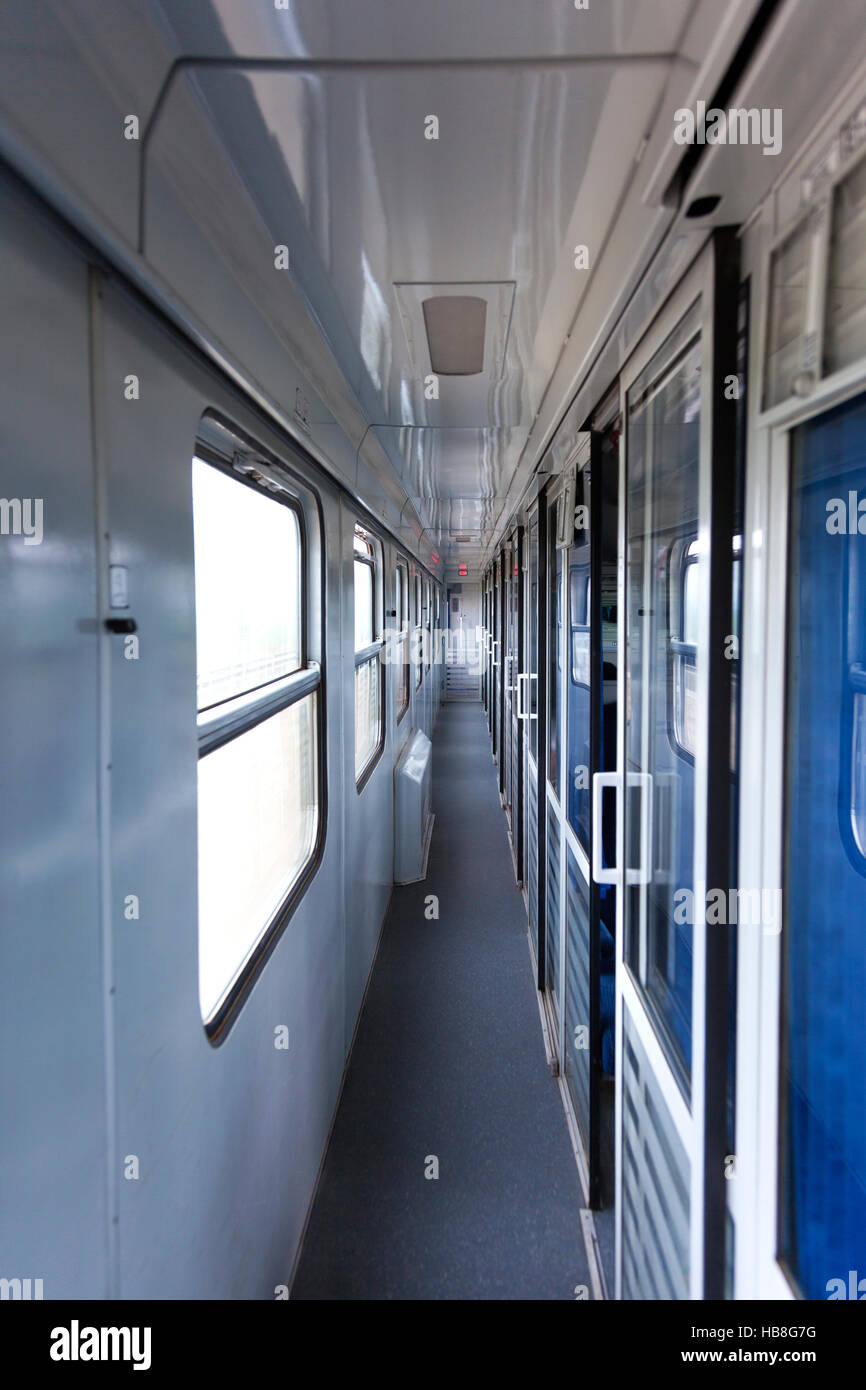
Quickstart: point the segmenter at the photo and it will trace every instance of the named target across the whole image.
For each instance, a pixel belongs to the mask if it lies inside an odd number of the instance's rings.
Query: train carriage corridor
[[[548,1074],[526,939],[526,913],[515,879],[481,704],[458,701],[442,705],[433,740],[433,810],[436,817],[426,880],[394,889],[293,1286],[293,1299],[574,1299],[577,1285],[593,1295],[580,1221],[581,1187],[558,1090]]]
[[[1,0],[0,17],[0,634],[0,1302],[45,1301],[70,1361],[81,1356],[82,1304],[95,1305],[91,1342],[153,1327],[156,1371],[169,1359],[161,1329],[174,1317],[206,1376],[225,1336],[257,1349],[296,1331],[303,1302],[587,1301],[579,1331],[623,1359],[677,1361],[723,1303],[772,1305],[775,1334],[751,1333],[749,1309],[725,1314],[728,1359],[824,1359],[837,1335],[802,1349],[816,1301],[866,1301],[866,0],[120,0]],[[218,1335],[193,1336],[204,1302],[234,1305]],[[630,1334],[648,1304],[650,1340]]]

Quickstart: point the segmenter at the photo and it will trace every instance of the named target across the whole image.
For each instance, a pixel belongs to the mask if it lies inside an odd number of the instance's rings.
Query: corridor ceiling
[[[423,556],[452,574],[461,561],[475,574],[537,474],[549,471],[556,429],[679,213],[668,193],[684,155],[673,139],[676,108],[713,95],[762,0],[221,0],[33,0],[25,29],[0,33],[0,110],[11,155],[100,234],[132,275],[146,282],[201,343],[288,422],[301,422],[319,457]],[[456,326],[472,324],[474,366],[483,325],[480,371],[432,376],[426,320],[454,345]],[[128,144],[118,133],[129,111],[141,115],[141,142]],[[424,303],[445,296],[455,317],[443,322]],[[273,274],[279,246],[287,252],[280,283]],[[772,172],[758,150],[757,175]]]
[[[277,240],[290,247],[293,269],[303,293],[397,478],[448,566],[464,560],[477,567],[497,520],[515,507],[535,457],[533,428],[588,285],[602,263],[612,223],[661,111],[672,72],[695,77],[693,24],[699,0],[609,0],[578,10],[572,0],[437,0],[436,4],[395,5],[392,0],[287,0],[287,7],[236,4],[236,0],[160,0],[184,53],[215,59],[241,55],[249,64],[192,64],[179,73],[154,132],[154,158],[179,127],[168,118],[180,84],[189,84],[206,108],[251,199]],[[421,301],[439,294],[483,296],[492,325],[481,373],[432,380]]]

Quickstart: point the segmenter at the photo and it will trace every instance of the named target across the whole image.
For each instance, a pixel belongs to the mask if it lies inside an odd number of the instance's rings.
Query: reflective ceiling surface
[[[244,186],[275,239],[291,246],[293,274],[392,466],[447,563],[480,558],[483,538],[503,511],[517,504],[513,478],[600,246],[589,246],[590,270],[575,265],[575,247],[585,243],[594,183],[605,174],[598,147],[613,127],[633,160],[644,142],[648,104],[659,98],[693,8],[692,0],[609,0],[579,11],[570,1],[448,0],[404,10],[392,0],[287,0],[287,8],[239,6],[235,0],[161,0],[184,53],[197,57],[234,61],[187,66],[174,80],[189,85],[211,119]],[[414,354],[407,339],[406,303],[418,285],[479,294],[478,285],[502,289],[509,307],[502,357],[490,351],[480,376],[439,378],[437,400],[416,337]],[[624,71],[645,86],[634,104],[611,100]]]

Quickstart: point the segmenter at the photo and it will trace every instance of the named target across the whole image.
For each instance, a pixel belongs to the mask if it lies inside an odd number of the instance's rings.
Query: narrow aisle
[[[292,1293],[294,1299],[572,1299],[576,1284],[590,1285],[579,1219],[582,1195],[557,1086],[548,1074],[528,954],[525,910],[515,882],[483,710],[476,704],[443,704],[434,736],[433,805],[436,818],[426,881],[395,888]],[[439,898],[439,920],[425,918],[425,899],[434,893]],[[424,1177],[430,1156],[438,1159],[438,1180]]]

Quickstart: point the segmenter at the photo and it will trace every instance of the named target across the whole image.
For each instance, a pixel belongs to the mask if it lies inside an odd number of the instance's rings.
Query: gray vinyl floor
[[[576,1285],[590,1285],[579,1215],[582,1196],[557,1087],[548,1074],[527,948],[525,911],[515,881],[484,716],[479,702],[443,705],[433,741],[433,799],[436,818],[426,882],[395,888],[292,1291],[293,1299],[574,1299]],[[425,897],[438,896],[438,921],[425,918]]]

